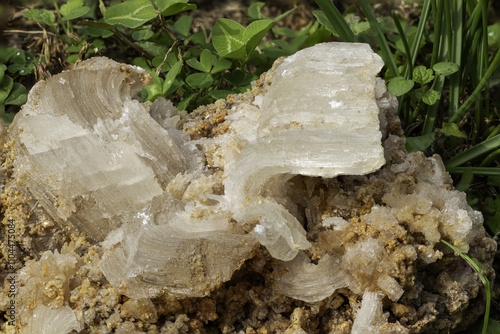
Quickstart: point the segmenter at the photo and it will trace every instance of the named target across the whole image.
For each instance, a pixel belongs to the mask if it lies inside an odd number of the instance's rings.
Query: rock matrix
[[[178,111],[168,100],[160,99],[152,103],[140,103],[134,95],[152,79],[142,69],[96,57],[34,86],[25,105],[8,130],[3,157],[3,195],[4,225],[15,222],[17,295],[17,330],[23,334],[42,327],[45,334],[56,328],[60,333],[81,330],[94,333],[398,333],[445,332],[473,322],[480,314],[482,284],[474,272],[439,240],[444,239],[471,255],[493,279],[492,261],[497,245],[484,231],[481,214],[467,204],[465,194],[455,190],[440,157],[406,152],[395,99],[376,76],[384,62],[365,44],[323,43],[280,60],[252,86],[252,90],[200,108],[190,114]],[[5,288],[8,264],[7,239],[2,233]],[[0,296],[0,311],[6,312],[9,305],[8,288]],[[13,333],[15,328],[5,323],[2,328]]]

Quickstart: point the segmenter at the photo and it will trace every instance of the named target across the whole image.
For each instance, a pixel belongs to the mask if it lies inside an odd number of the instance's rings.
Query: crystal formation
[[[395,113],[398,103],[376,76],[384,64],[367,44],[323,43],[280,60],[252,86],[252,90],[186,114],[162,98],[152,103],[139,103],[134,96],[151,79],[142,69],[96,57],[38,84],[30,92],[27,104],[14,120],[5,142],[2,204],[6,219],[13,219],[18,226],[17,242],[33,260],[19,260],[18,329],[45,328],[49,321],[60,333],[84,329],[94,332],[141,333],[265,332],[304,333],[417,333],[427,330],[449,330],[471,323],[478,315],[480,281],[440,240],[449,241],[474,258],[491,278],[491,265],[496,246],[483,230],[481,214],[469,207],[463,193],[455,191],[439,157],[405,152],[401,127]],[[5,288],[0,297],[0,311],[5,311],[9,303]]]

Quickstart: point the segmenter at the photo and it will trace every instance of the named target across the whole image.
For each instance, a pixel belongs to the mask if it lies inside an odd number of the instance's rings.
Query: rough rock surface
[[[132,97],[148,79],[140,69],[96,58],[76,70],[65,72],[34,88],[28,102],[9,130],[3,155],[3,218],[1,273],[5,288],[0,295],[0,310],[8,317],[10,275],[16,276],[16,330],[29,332],[34,327],[68,332],[74,329],[87,333],[393,333],[447,332],[470,324],[483,312],[482,284],[472,269],[441,242],[443,238],[469,254],[491,278],[496,243],[484,233],[481,214],[469,208],[463,193],[455,191],[439,157],[406,152],[399,120],[395,115],[396,100],[375,77],[382,64],[366,45],[332,43],[320,45],[278,62],[254,84],[252,90],[203,107],[186,116],[164,100],[142,105]],[[296,75],[290,98],[287,102],[287,81]],[[297,59],[313,66],[302,73]],[[10,334],[16,331],[6,321],[1,327]],[[325,154],[326,137],[336,144]],[[74,98],[74,104],[63,102],[68,94]],[[347,92],[335,90],[353,84]],[[348,165],[355,155],[360,161]]]

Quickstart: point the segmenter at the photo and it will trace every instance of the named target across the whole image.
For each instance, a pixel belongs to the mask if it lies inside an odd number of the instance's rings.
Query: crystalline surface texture
[[[350,175],[363,175],[379,169],[385,163],[378,120],[379,109],[375,100],[375,77],[383,65],[382,60],[366,44],[324,43],[298,52],[287,58],[277,69],[268,93],[264,97],[256,140],[244,148],[229,172],[229,176],[225,183],[227,195],[233,200],[261,194],[265,183],[270,177],[279,173],[329,177],[345,174]]]
[[[184,171],[188,164],[180,149],[161,126],[151,118],[144,106],[132,98],[150,79],[145,72],[137,68],[118,64],[105,58],[94,58],[89,61],[82,63],[78,69],[62,73],[46,81],[39,82],[29,94],[29,100],[11,126],[10,138],[14,139],[17,150],[14,168],[19,183],[29,185],[27,190],[43,209],[59,224],[73,226],[97,241],[102,240],[112,231],[147,205],[154,196],[160,195],[168,182],[177,174]]]
[[[256,134],[242,150],[234,162],[226,166],[227,176],[224,182],[227,199],[237,208],[242,205],[242,210],[235,213],[237,219],[244,220],[260,217],[259,224],[255,230],[256,237],[270,252],[273,257],[283,260],[292,260],[300,249],[306,249],[310,246],[298,221],[279,204],[268,197],[280,197],[284,183],[296,174],[311,176],[332,177],[339,175],[362,175],[378,170],[385,163],[378,117],[379,109],[375,100],[376,75],[383,66],[382,60],[366,44],[324,43],[301,51],[287,58],[276,70],[269,91],[264,96],[256,127]],[[242,107],[240,113],[247,112]]]

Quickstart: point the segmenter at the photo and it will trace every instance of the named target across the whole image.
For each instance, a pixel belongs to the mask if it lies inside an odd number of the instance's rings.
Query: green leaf
[[[144,88],[142,92],[141,90],[141,96],[145,91],[147,94],[147,100],[149,101],[153,101],[157,99],[162,93],[162,88],[164,81],[164,80],[159,77],[154,71],[148,71],[148,73],[152,76],[153,80],[153,83],[145,87]]]
[[[456,186],[455,189],[461,191],[465,192],[466,191],[469,189],[472,182],[474,178],[474,174],[469,169],[462,174],[460,181]]]
[[[488,26],[488,44],[490,45],[497,44],[497,46],[500,42],[500,22],[495,23],[495,24]]]
[[[178,60],[172,67],[165,77],[165,82],[163,83],[162,92],[162,96],[166,96],[173,84],[175,80],[175,79],[180,72],[182,68],[182,61]]]
[[[415,83],[413,80],[408,80],[401,76],[399,76],[390,80],[388,86],[388,90],[396,96],[401,96],[405,94],[410,91],[413,87]]]
[[[188,39],[194,42],[195,44],[200,46],[204,48],[211,47],[212,47],[212,43],[208,41],[204,31],[205,30],[201,29],[196,32],[190,35]]]
[[[261,11],[262,7],[266,4],[263,2],[256,2],[252,4],[251,4],[249,8],[248,9],[248,14],[250,18],[255,19],[262,19],[267,18],[261,14]]]
[[[7,98],[9,94],[9,91],[5,90],[1,90],[0,88],[0,105],[4,105],[3,106],[4,109],[5,101]],[[3,111],[2,109],[1,111]]]
[[[52,27],[56,26],[54,14],[45,9],[30,9],[28,12],[24,13],[24,17],[31,19],[37,22],[46,24],[47,25]]]
[[[7,70],[7,66],[4,64],[0,64],[0,82],[2,81],[5,73],[5,70]]]
[[[231,90],[213,90],[209,92],[209,95],[213,97],[213,98],[217,100],[222,99],[226,99],[229,94],[233,94],[238,92]]]
[[[307,30],[301,31],[296,31],[286,27],[275,27],[274,26],[273,31],[275,35],[280,35],[285,37],[294,38],[298,36],[302,33],[302,34]]]
[[[297,9],[297,7],[295,4],[294,7],[291,9],[281,14],[273,19],[272,20],[274,23],[282,19],[287,16],[295,10]]]
[[[245,42],[246,50],[247,55],[251,53],[260,42],[267,32],[270,30],[274,23],[272,20],[258,20],[260,21],[255,21],[250,24],[244,31],[243,37]]]
[[[31,62],[30,64],[28,64],[24,67],[19,70],[18,73],[20,75],[28,75],[32,73],[34,68],[34,66]]]
[[[63,17],[62,21],[75,19],[82,16],[86,14],[90,9],[89,7],[85,6],[83,0],[68,0],[66,4],[62,5],[60,9],[60,12]]]
[[[196,9],[196,5],[194,4],[187,4],[188,0],[154,0],[155,5],[156,5],[161,12],[162,15],[167,16],[172,16],[184,11],[195,9]]]
[[[200,57],[200,62],[203,68],[203,72],[210,72],[212,65],[212,56],[211,52],[207,49],[204,49],[201,54]]]
[[[174,29],[184,37],[188,37],[191,27],[192,21],[192,17],[188,15],[183,15],[179,17],[179,18],[173,25]]]
[[[192,87],[195,88],[205,88],[211,86],[213,82],[213,79],[209,73],[195,73],[190,75],[186,78],[186,80],[187,84]]]
[[[203,66],[197,59],[191,58],[187,60],[186,59],[186,63],[191,67],[199,71],[204,72],[205,72],[205,70]]]
[[[104,0],[99,0],[99,8],[101,12],[102,15],[104,16],[106,12],[106,10],[107,10],[103,1]]]
[[[2,112],[0,114],[0,118],[2,119],[8,124],[12,123],[13,120],[16,114],[12,113],[8,113]],[[0,107],[1,106],[3,107],[5,106],[2,106],[0,103]]]
[[[291,54],[289,52],[279,48],[267,48],[263,50],[264,54],[270,58],[274,58],[275,59],[283,56],[287,56]]]
[[[487,177],[487,184],[491,186],[495,186],[500,187],[500,176],[496,176],[492,175]]]
[[[322,11],[313,11],[312,13],[316,18],[318,22],[324,26],[327,30],[331,32],[334,36],[339,37],[339,33],[337,32],[336,28],[327,17],[325,13]]]
[[[110,24],[120,24],[130,28],[136,28],[156,17],[158,14],[149,0],[126,0],[128,1],[109,7],[104,16],[105,21]]]
[[[223,58],[223,59],[216,63],[211,72],[213,74],[221,72],[230,68],[231,68],[233,62],[228,59]]]
[[[141,41],[146,40],[150,38],[154,35],[154,32],[149,29],[139,29],[141,30],[136,30],[132,32],[132,38],[137,41]]]
[[[166,55],[169,49],[165,46],[154,42],[144,41],[140,41],[135,43],[140,46],[145,50],[151,54],[156,57],[164,57],[165,53]]]
[[[17,53],[18,49],[17,49],[13,47],[5,48],[0,46],[0,63],[5,63],[9,60]]]
[[[440,98],[440,93],[432,89],[427,90],[422,96],[422,101],[428,105],[432,105],[436,103]]]
[[[346,22],[343,16],[332,2],[331,0],[314,0],[322,10],[327,18],[334,27],[334,30],[338,33],[340,37],[343,42],[356,42],[357,40],[352,31]]]
[[[430,133],[425,135],[414,137],[407,137],[406,140],[406,144],[405,146],[408,152],[424,151],[431,145],[435,138],[435,134],[436,133],[432,132]]]
[[[223,76],[224,80],[237,87],[247,86],[254,79],[254,75],[250,73],[242,71],[238,69],[228,73],[225,73]]]
[[[346,22],[347,22],[353,32],[356,36],[360,34],[365,31],[370,29],[370,23],[366,21],[361,21],[359,16],[356,15],[351,13],[352,14],[347,14],[345,17]]]
[[[246,56],[245,47],[245,41],[243,37],[245,30],[245,28],[236,22],[228,19],[222,18],[215,23],[212,32],[212,42],[214,47],[218,54],[224,57],[243,60]]]
[[[467,138],[467,135],[461,131],[459,129],[456,123],[449,123],[443,122],[443,127],[439,131],[447,136],[452,136],[460,138]]]
[[[104,48],[104,41],[101,39],[96,38],[93,42],[92,41],[91,48],[86,52],[86,56],[90,56],[92,53],[96,53]]]
[[[11,105],[22,105],[26,103],[27,97],[27,93],[26,89],[22,84],[18,83],[14,83],[9,95],[5,102],[6,105],[10,104]]]
[[[434,71],[438,74],[441,74],[447,76],[457,72],[459,70],[459,66],[455,63],[451,62],[438,62],[440,63],[436,63],[433,67]]]
[[[107,38],[113,35],[113,31],[108,29],[103,28],[94,26],[88,26],[86,29],[89,36],[94,37],[98,37]]]
[[[133,59],[131,63],[133,65],[138,66],[149,72],[151,71],[151,69],[149,65],[146,60],[142,57],[137,57]]]
[[[500,324],[497,320],[493,319],[490,318],[488,322],[486,334],[496,334],[500,333]]]
[[[176,106],[180,111],[188,109],[187,108],[187,107],[191,101],[197,94],[198,93],[193,93],[179,102]]]
[[[24,51],[22,50],[16,50],[16,52],[12,55],[10,59],[12,63],[17,64],[23,65],[23,67],[26,63],[26,55]]]
[[[10,93],[10,92],[12,88],[14,83],[12,79],[8,76],[4,76],[1,82],[0,83],[0,90],[6,91],[6,92]]]
[[[26,62],[33,62],[35,58],[32,53],[27,51],[26,53],[25,51],[25,58]]]
[[[78,59],[79,54],[71,54],[73,55],[69,55],[66,60],[69,63],[75,63]]]
[[[418,83],[423,85],[428,83],[432,81],[434,78],[433,71],[432,69],[428,69],[424,66],[418,66],[413,69],[413,80]]]
[[[80,43],[77,45],[72,45],[65,49],[66,52],[71,53],[80,52],[81,48],[82,50],[83,45]]]

